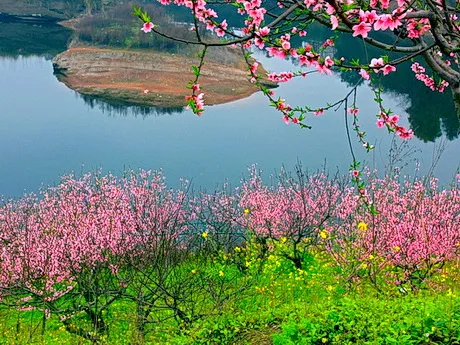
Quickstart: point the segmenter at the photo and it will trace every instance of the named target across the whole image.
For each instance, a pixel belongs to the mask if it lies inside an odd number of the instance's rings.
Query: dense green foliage
[[[100,12],[94,15],[81,18],[75,25],[76,33],[76,38],[82,43],[96,45],[131,48],[152,48],[169,52],[179,52],[188,51],[192,49],[185,44],[160,37],[154,37],[144,34],[139,28],[139,20],[132,15],[132,6],[128,4],[117,6],[104,12]],[[153,5],[146,5],[155,16],[155,23],[176,37],[188,38],[193,37],[193,33],[189,31],[189,27],[185,25],[177,25],[173,24],[175,19],[160,6],[151,4]]]
[[[109,328],[106,336],[97,342],[104,344],[270,344],[279,345],[324,344],[460,344],[460,308],[458,266],[453,264],[446,268],[434,279],[416,291],[408,291],[385,285],[384,292],[377,292],[365,278],[353,283],[340,279],[340,272],[319,248],[313,248],[304,254],[304,269],[298,269],[282,254],[291,249],[289,244],[283,240],[272,244],[275,248],[265,259],[261,259],[262,246],[258,244],[236,247],[230,253],[218,252],[206,259],[197,257],[181,265],[176,274],[183,278],[184,293],[190,288],[190,277],[196,278],[196,284],[206,286],[212,279],[224,295],[230,291],[241,291],[236,294],[227,294],[218,307],[210,299],[199,301],[200,316],[188,323],[168,317],[171,311],[166,308],[157,314],[158,319],[145,326],[145,337],[141,337],[136,328],[136,312],[134,304],[125,301],[115,303],[104,312]],[[47,321],[39,311],[15,311],[2,307],[1,316],[3,321],[0,342],[4,344],[88,344],[91,342],[70,333],[60,321],[52,316]],[[247,279],[248,273],[253,279],[250,286],[241,290],[242,280]],[[88,323],[84,314],[78,320],[83,325]],[[208,237],[202,240],[211,245],[214,239]],[[192,291],[191,300],[197,292]]]

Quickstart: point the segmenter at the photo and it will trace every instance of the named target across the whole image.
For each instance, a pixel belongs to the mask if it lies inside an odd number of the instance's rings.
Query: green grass
[[[121,299],[110,306],[104,313],[105,322],[109,325],[108,330],[100,339],[100,344],[241,344],[265,345],[340,344],[460,344],[460,293],[457,267],[452,264],[414,291],[382,282],[378,290],[369,282],[364,271],[359,279],[351,283],[341,276],[340,271],[325,254],[312,250],[305,253],[303,270],[296,269],[291,262],[275,251],[270,254],[263,263],[250,249],[243,255],[223,254],[218,258],[209,259],[200,268],[194,261],[188,261],[175,269],[174,277],[185,290],[187,282],[195,282],[205,289],[213,284],[231,297],[220,303],[218,309],[209,294],[209,300],[202,297],[208,295],[200,290],[189,290],[198,297],[193,301],[200,315],[191,322],[178,321],[171,317],[173,313],[167,308],[160,308],[150,314],[144,337],[139,336],[135,326],[136,304],[125,299]],[[39,311],[18,311],[4,306],[1,312],[0,344],[90,344],[91,342],[68,332],[58,317],[52,314],[43,327],[43,313]],[[72,318],[72,325],[91,327],[84,312]],[[237,291],[249,277],[252,283],[248,288],[232,296],[231,291]],[[243,271],[236,269],[242,265],[247,268]]]

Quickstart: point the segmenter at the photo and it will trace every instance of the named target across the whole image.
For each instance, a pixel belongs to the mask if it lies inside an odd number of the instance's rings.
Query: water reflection
[[[450,140],[458,138],[460,134],[460,116],[457,114],[450,89],[446,89],[445,93],[434,92],[429,89],[421,82],[415,79],[410,67],[412,62],[407,62],[398,66],[398,72],[379,79],[380,85],[390,97],[400,100],[400,106],[409,114],[409,123],[414,132],[415,136],[425,142],[432,142],[444,135]],[[349,35],[343,34],[335,42],[335,46],[324,52],[336,58],[344,57],[347,61],[358,60],[362,63],[374,57],[389,55],[390,59],[395,59],[401,56],[396,53],[390,54],[375,47],[366,45]],[[317,49],[323,44],[326,39],[331,38],[333,32],[323,26],[311,25],[309,29],[307,38],[301,38]],[[349,87],[360,86],[366,83],[358,73],[341,71],[336,73],[342,81],[346,83]],[[293,42],[298,45],[302,44],[299,37],[294,37]],[[298,65],[298,59],[292,59],[291,62]],[[378,37],[379,40],[385,42],[385,37]],[[264,52],[265,57],[268,57],[268,53]],[[424,63],[420,58],[419,62]]]
[[[460,120],[456,112],[450,92],[447,91],[443,94],[429,90],[420,82],[414,79],[414,75],[410,69],[410,62],[398,67],[398,72],[381,79],[381,85],[386,92],[392,94],[401,100],[401,107],[408,113],[410,125],[417,137],[425,142],[432,142],[444,134],[450,141],[458,138],[460,131]],[[16,59],[20,56],[42,56],[48,60],[66,49],[71,36],[71,31],[61,26],[49,24],[5,23],[0,23],[0,56]],[[157,108],[141,106],[134,106],[121,103],[110,103],[95,97],[79,95],[91,108],[98,107],[104,114],[125,116],[129,114],[142,117],[181,113],[184,109],[180,107],[170,108]],[[364,46],[361,42],[348,35],[342,35],[331,52],[335,57],[343,57],[349,60],[353,58],[366,62],[369,58],[382,55],[382,51],[374,47]],[[317,46],[331,36],[331,31],[321,26],[311,26],[308,35],[309,43]],[[356,73],[339,72],[340,79],[350,86],[362,83],[360,76]]]
[[[2,107],[0,114],[0,164],[0,195],[16,197],[27,191],[36,191],[41,184],[52,185],[62,174],[73,172],[79,173],[100,168],[118,175],[127,167],[149,169],[163,168],[171,187],[182,177],[192,179],[196,187],[212,188],[227,178],[235,185],[247,167],[255,163],[269,174],[284,164],[290,170],[299,158],[311,170],[320,169],[327,158],[327,167],[346,172],[351,160],[343,124],[343,114],[328,112],[324,116],[308,118],[314,130],[301,130],[295,126],[284,126],[280,114],[267,105],[266,99],[260,92],[239,101],[207,108],[202,118],[187,113],[183,116],[177,115],[183,109],[159,109],[112,104],[90,97],[78,95],[54,78],[51,61],[44,59],[65,48],[65,40],[61,39],[59,44],[49,39],[46,28],[9,24],[10,33],[28,36],[22,30],[45,30],[38,49],[33,48],[34,40],[30,39],[24,44],[18,39],[12,39],[1,49],[0,64],[0,103]],[[298,79],[280,86],[276,93],[291,100],[293,104],[304,104],[307,99],[320,105],[344,95],[348,86],[339,78],[313,74],[306,79]],[[358,160],[371,162],[379,171],[384,171],[391,136],[374,126],[376,107],[367,84],[358,89],[362,115],[361,124],[367,131],[370,142],[377,144],[377,149],[370,156],[357,146]],[[435,174],[443,184],[449,183],[459,164],[460,140],[450,142]],[[403,124],[407,125],[405,109],[416,106],[410,91],[397,84],[384,87],[389,91],[396,88],[393,95],[386,94],[386,105],[402,115]],[[435,144],[413,139],[408,144],[420,151],[422,166],[420,174],[425,173],[431,164]],[[458,135],[458,123],[448,124],[447,117],[437,116],[439,128],[435,136],[445,133],[451,140]],[[277,71],[293,68],[289,61],[269,60],[261,56],[264,65]],[[420,117],[425,120],[427,105],[420,104]],[[34,56],[25,57],[18,52],[20,48]],[[435,120],[428,118],[426,126],[432,126]],[[340,46],[334,48],[336,54],[343,50]],[[413,86],[414,81],[407,78],[407,85]],[[171,113],[176,116],[158,116]],[[411,121],[418,115],[411,114]],[[438,104],[440,110],[446,104]]]
[[[20,56],[41,56],[50,61],[56,55],[66,50],[72,31],[57,24],[43,24],[0,22],[0,56],[16,59]]]
[[[154,116],[171,115],[178,114],[184,112],[184,107],[158,107],[138,106],[130,104],[122,103],[110,102],[94,97],[80,94],[75,92],[76,96],[81,99],[92,109],[99,108],[103,114],[110,116],[124,116],[124,117],[132,115],[135,117],[140,117],[145,118],[149,116]]]
[[[460,119],[456,112],[452,96],[448,88],[445,93],[434,92],[430,90],[421,82],[415,79],[413,73],[410,68],[411,62],[407,62],[398,66],[397,72],[381,78],[381,87],[388,93],[392,93],[401,100],[401,107],[408,113],[410,125],[417,137],[425,142],[433,142],[444,134],[450,141],[458,138],[460,131]],[[344,34],[335,43],[335,58],[344,57],[348,62],[352,59],[358,59],[362,62],[383,55],[389,55],[391,60],[400,56],[396,53],[390,54],[372,46],[364,46],[361,41]],[[331,31],[323,27],[311,27],[308,35],[322,42],[331,36]],[[340,79],[350,86],[363,82],[358,73],[340,72]]]
[[[55,24],[37,24],[17,22],[0,22],[0,56],[4,61],[11,60],[13,61],[24,57],[33,56],[42,57],[50,61],[56,55],[66,50],[72,35],[72,31],[62,26]],[[137,106],[123,103],[112,102],[108,102],[98,98],[86,95],[76,93],[77,97],[82,99],[91,109],[98,108],[104,114],[111,116],[125,116],[132,115],[136,117],[171,115],[184,112],[184,107],[155,107]]]

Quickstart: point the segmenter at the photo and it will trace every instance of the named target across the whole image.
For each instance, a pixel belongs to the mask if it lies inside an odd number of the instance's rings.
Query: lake
[[[346,173],[352,160],[348,146],[343,111],[330,111],[319,117],[313,117],[307,122],[314,127],[310,130],[284,124],[279,113],[271,108],[261,92],[239,101],[207,108],[201,118],[180,109],[157,109],[108,104],[89,97],[82,97],[59,82],[53,74],[52,57],[65,50],[71,33],[62,27],[0,22],[0,195],[16,198],[27,192],[36,192],[42,186],[57,184],[62,174],[74,172],[78,174],[98,169],[120,175],[125,168],[162,169],[170,186],[177,186],[181,177],[191,179],[195,187],[211,189],[227,180],[236,185],[251,164],[256,164],[267,173],[275,172],[283,165],[292,170],[298,159],[313,172],[326,164],[329,169]],[[439,147],[446,146],[433,174],[445,185],[452,180],[460,163],[459,122],[449,95],[434,94],[414,79],[406,65],[407,72],[393,76],[383,85],[385,104],[402,117],[402,123],[412,126],[417,137],[409,141],[406,149],[412,152],[403,162],[409,164],[408,172],[413,172],[413,159],[420,160],[420,173],[428,172]],[[292,105],[320,106],[343,97],[354,80],[346,75],[326,76],[314,74],[280,86],[276,91]],[[358,158],[383,171],[388,163],[388,153],[393,138],[385,129],[379,129],[375,126],[377,107],[373,101],[373,92],[364,82],[358,89],[358,98],[360,122],[370,142],[376,145],[376,149],[368,155],[360,146],[354,135],[352,139]],[[259,53],[257,57],[268,70],[280,71],[295,67],[291,62],[271,59]],[[334,53],[346,55],[345,47],[336,47]],[[184,96],[188,93],[184,86]]]

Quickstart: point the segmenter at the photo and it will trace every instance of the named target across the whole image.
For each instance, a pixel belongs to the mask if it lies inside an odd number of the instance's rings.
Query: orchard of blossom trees
[[[443,92],[450,87],[457,103],[460,98],[460,73],[458,69],[460,6],[458,2],[445,0],[281,0],[277,2],[257,0],[232,0],[207,2],[203,0],[157,0],[164,5],[185,7],[190,9],[192,29],[196,34],[195,40],[186,40],[172,36],[157,26],[148,13],[139,8],[134,8],[134,12],[144,23],[142,31],[191,44],[202,46],[201,60],[199,65],[193,67],[196,78],[190,82],[191,95],[187,97],[187,104],[198,116],[204,111],[205,95],[200,89],[199,78],[209,48],[230,45],[242,50],[248,66],[248,79],[261,88],[273,107],[280,111],[285,122],[308,127],[308,115],[318,115],[342,105],[354,118],[353,122],[360,141],[367,150],[374,148],[365,139],[365,133],[359,128],[357,116],[359,109],[354,88],[343,99],[333,100],[324,106],[312,108],[307,104],[293,107],[285,100],[263,86],[261,82],[262,77],[281,83],[296,77],[305,77],[314,72],[330,75],[334,71],[353,73],[368,81],[374,92],[379,109],[376,114],[377,127],[384,127],[405,139],[412,137],[413,132],[399,123],[399,117],[386,108],[382,99],[379,79],[398,72],[398,68],[412,68],[415,82],[423,83],[434,92]],[[355,59],[348,60],[338,57],[331,57],[328,48],[342,38],[338,33],[349,35],[362,42],[363,46],[373,46],[380,49],[381,55],[367,57],[366,61]],[[258,73],[258,63],[250,58],[250,53],[256,49],[266,50],[269,55],[281,59],[295,59],[302,68],[297,71],[288,71],[280,73],[271,73],[264,77]],[[308,27],[314,23],[330,27],[331,35],[319,49],[308,44]],[[231,28],[225,15],[232,11],[222,6],[229,6],[244,19],[244,26],[238,30]],[[215,33],[221,40],[205,38],[202,33],[204,29]],[[302,37],[304,42],[296,45],[292,41],[297,36]],[[398,66],[407,61],[412,61],[412,66]],[[220,16],[219,8],[226,14]]]
[[[393,286],[416,290],[444,272],[442,266],[455,261],[460,252],[460,198],[458,181],[449,189],[439,190],[435,179],[410,181],[400,184],[397,178],[379,179],[369,172],[365,175],[377,212],[369,213],[352,187],[340,178],[321,173],[310,175],[300,169],[292,176],[283,172],[272,185],[265,184],[258,169],[252,169],[248,178],[232,190],[228,185],[213,193],[193,193],[187,180],[176,190],[168,189],[161,174],[142,171],[138,173],[128,172],[123,179],[108,175],[88,174],[79,179],[67,175],[57,187],[43,190],[40,197],[28,196],[16,201],[4,202],[0,207],[0,300],[3,305],[23,311],[34,310],[44,313],[43,323],[52,315],[68,332],[95,342],[108,331],[108,311],[121,302],[132,306],[137,331],[142,334],[148,326],[172,318],[179,324],[191,324],[213,310],[220,311],[226,303],[251,287],[263,272],[265,263],[275,257],[284,258],[300,271],[307,269],[309,265],[307,253],[319,251],[328,257],[328,265],[338,268],[334,279],[357,283],[368,281],[379,291]],[[88,321],[86,325],[80,321],[83,313]]]

